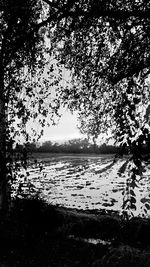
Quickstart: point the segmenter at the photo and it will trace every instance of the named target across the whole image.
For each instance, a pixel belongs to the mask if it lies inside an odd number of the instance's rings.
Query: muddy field
[[[26,179],[24,176],[19,175],[17,181],[16,179],[13,185],[13,195],[19,194],[34,193],[36,192],[49,203],[67,207],[82,209],[101,209],[122,211],[122,206],[127,175],[126,169],[126,159],[119,159],[115,164],[113,155],[65,155],[43,154],[36,154],[32,156],[28,170],[29,175]],[[137,201],[137,210],[135,211],[135,215],[142,214],[143,202],[149,198],[150,182],[150,171],[147,166],[147,170],[139,181],[138,186],[135,190]]]

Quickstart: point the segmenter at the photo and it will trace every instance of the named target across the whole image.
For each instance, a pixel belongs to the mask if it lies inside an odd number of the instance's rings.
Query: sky
[[[60,143],[71,139],[80,138],[86,138],[87,136],[80,133],[80,132],[77,126],[78,124],[77,117],[77,113],[72,114],[70,111],[68,111],[61,109],[63,115],[62,116],[58,124],[54,126],[45,127],[44,131],[44,135],[40,138],[40,142],[48,141],[59,142],[61,142]],[[103,143],[105,142],[107,137],[111,137],[107,134],[101,134],[97,140],[98,143]],[[111,141],[110,139],[109,144],[113,144],[114,143],[112,139]]]
[[[77,119],[77,112],[74,112],[73,114],[68,110],[65,108],[61,107],[60,111],[62,115],[60,119],[58,124],[54,126],[47,127],[46,126],[44,130],[44,134],[41,138],[40,141],[44,141],[48,140],[55,141],[63,141],[76,138],[81,138],[86,137],[82,135],[77,127],[78,122]],[[70,76],[70,72],[64,68],[63,67],[62,74],[62,86],[65,86],[67,81],[67,85],[71,78]],[[58,73],[57,66],[55,66],[55,59],[53,62],[55,67],[54,66],[54,70],[57,77]],[[52,91],[52,95],[51,96],[55,98],[55,86]]]
[[[63,110],[63,114],[58,124],[54,126],[45,127],[44,132],[44,134],[40,140],[43,141],[47,140],[58,141],[64,141],[70,139],[76,138],[80,138],[84,137],[80,132],[78,128],[77,127],[78,122],[77,121],[77,115],[76,113],[72,114],[69,111]]]

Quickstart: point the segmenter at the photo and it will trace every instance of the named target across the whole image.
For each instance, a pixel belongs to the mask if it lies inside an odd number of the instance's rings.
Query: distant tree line
[[[41,145],[34,143],[28,143],[28,145],[26,147],[29,152],[49,153],[88,153],[107,154],[111,153],[113,154],[118,153],[119,148],[113,145],[109,145],[105,144],[105,143],[101,145],[97,145],[90,142],[89,141],[87,138],[82,139],[78,138],[79,139],[74,139],[66,141],[62,143],[54,142],[50,141],[46,141],[41,144]],[[16,149],[17,151],[21,151],[22,150],[22,146],[20,145],[18,145]]]

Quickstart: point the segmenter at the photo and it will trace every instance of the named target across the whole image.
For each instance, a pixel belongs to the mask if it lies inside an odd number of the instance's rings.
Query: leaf
[[[134,204],[136,203],[136,198],[135,197],[131,197],[130,199],[131,203],[135,203]]]
[[[133,204],[132,203],[130,207],[132,210],[136,210],[136,206]]]
[[[150,204],[146,203],[145,204],[145,208],[148,210],[150,210]]]
[[[136,196],[133,190],[131,188],[130,191],[131,196]]]

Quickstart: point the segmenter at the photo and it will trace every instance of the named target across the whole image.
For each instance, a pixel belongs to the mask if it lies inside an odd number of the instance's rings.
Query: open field
[[[21,186],[22,193],[27,191],[29,188],[28,184],[32,184],[29,191],[38,192],[41,198],[52,204],[67,207],[87,210],[88,209],[101,209],[122,211],[123,195],[126,183],[127,175],[125,171],[126,165],[126,158],[119,159],[116,163],[113,155],[97,155],[71,154],[62,154],[38,153],[33,155],[30,166],[28,169],[29,175],[27,181],[16,181],[14,185],[14,192],[16,192],[18,188],[18,184],[22,182],[22,188]],[[142,213],[143,204],[140,202],[149,197],[150,184],[149,180],[150,172],[147,166],[147,171],[143,176],[139,183],[139,187],[135,191],[137,198],[137,209],[134,213],[137,215]],[[35,164],[34,160],[38,161]]]
[[[125,187],[126,175],[125,171],[126,167],[126,159],[120,159],[114,163],[112,155],[71,155],[37,154],[32,158],[28,168],[28,176],[26,177],[21,174],[14,183],[13,193],[21,197],[15,199],[9,216],[5,221],[0,223],[0,237],[3,244],[0,259],[0,266],[7,267],[25,267],[29,266],[34,267],[101,267],[130,267],[134,266],[141,267],[150,267],[150,219],[134,218],[130,220],[126,220],[115,211],[121,211],[121,207],[123,199],[123,191]],[[149,194],[148,191],[150,189],[149,178],[149,166],[147,170],[139,183],[138,193],[139,199],[139,213],[142,199]],[[33,197],[37,193],[41,199]],[[32,198],[26,198],[27,194]],[[42,198],[48,203],[43,202]]]

